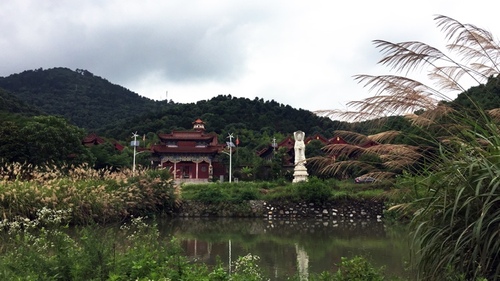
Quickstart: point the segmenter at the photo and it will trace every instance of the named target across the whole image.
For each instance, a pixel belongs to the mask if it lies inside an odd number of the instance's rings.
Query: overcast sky
[[[227,0],[139,0],[87,0],[83,1],[31,0],[1,0],[0,5],[0,77],[32,69],[60,67],[85,69],[112,82],[139,94],[155,100],[171,99],[175,102],[189,103],[229,94],[236,97],[259,98],[313,111],[327,109],[345,109],[346,102],[361,99],[371,94],[351,77],[357,74],[382,74],[388,70],[376,65],[380,55],[371,40],[382,39],[396,42],[412,40],[422,41],[444,50],[444,37],[433,19],[437,13],[457,19],[463,23],[470,23],[491,31],[496,38],[500,37],[500,22],[498,18],[498,5],[495,1],[467,0],[442,1],[438,0],[405,1],[401,0],[332,1],[255,0],[249,1]]]

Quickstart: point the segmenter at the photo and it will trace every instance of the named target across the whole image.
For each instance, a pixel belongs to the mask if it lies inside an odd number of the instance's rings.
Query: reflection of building
[[[151,146],[152,158],[153,165],[170,169],[174,179],[188,181],[204,181],[226,175],[225,168],[218,157],[224,148],[224,144],[218,144],[217,133],[205,133],[204,122],[198,118],[193,124],[193,130],[183,131],[174,131],[168,134],[158,134],[161,144],[156,144]]]
[[[202,241],[197,239],[193,239],[191,240],[185,240],[181,241],[182,248],[184,249],[186,256],[199,260],[206,262],[206,261],[210,260],[212,251],[212,243],[210,242]]]

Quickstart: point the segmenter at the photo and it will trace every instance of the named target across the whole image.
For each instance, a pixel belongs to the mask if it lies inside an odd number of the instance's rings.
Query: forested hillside
[[[336,130],[350,130],[364,134],[374,134],[384,130],[401,130],[409,127],[408,121],[401,117],[390,117],[383,128],[378,127],[379,122],[346,123],[318,116],[308,110],[296,109],[273,100],[239,98],[228,95],[221,95],[211,99],[188,104],[151,100],[112,83],[85,70],[72,70],[65,68],[30,70],[0,78],[0,111],[30,115],[47,114],[61,116],[73,124],[90,132],[96,132],[102,136],[119,140],[128,140],[132,131],[147,136],[152,142],[156,133],[174,130],[191,129],[193,120],[200,118],[206,122],[206,129],[220,134],[222,139],[230,132],[242,136],[245,144],[255,148],[275,137],[279,140],[297,130],[303,130],[308,135],[319,133],[331,138]],[[500,108],[500,88],[498,79],[492,78],[487,84],[472,88],[467,93],[483,108]],[[462,106],[471,104],[471,100],[462,94],[453,102]]]
[[[500,81],[499,77],[490,77],[486,84],[482,84],[469,89],[465,92],[458,95],[457,97],[452,103],[455,108],[460,107],[470,108],[479,107],[488,110],[496,108],[500,108]]]
[[[0,88],[0,113],[6,114],[7,113],[11,113],[25,115],[38,115],[42,113],[42,112],[34,107],[27,104],[18,98],[4,90]]]
[[[110,123],[155,109],[157,103],[130,91],[121,86],[112,83],[85,70],[79,70],[73,71],[66,68],[54,68],[43,70],[30,70],[4,77],[0,77],[0,87],[8,91],[18,99],[27,104],[33,106],[50,115],[60,115],[75,125],[88,130],[96,130]]]
[[[307,134],[320,133],[328,137],[336,130],[348,129],[349,124],[318,116],[308,110],[299,110],[275,101],[266,101],[261,98],[249,99],[221,95],[209,100],[200,101],[196,103],[185,104],[163,101],[153,101],[112,83],[85,70],[72,70],[65,68],[51,68],[25,71],[21,73],[0,78],[0,88],[4,88],[11,94],[10,99],[17,100],[31,107],[35,107],[46,114],[62,116],[71,123],[90,132],[96,132],[101,135],[119,140],[128,139],[132,131],[151,136],[159,132],[167,132],[178,129],[191,129],[193,120],[200,118],[206,122],[207,131],[214,131],[220,134],[231,132],[247,135],[247,140],[253,140],[276,134],[287,135],[297,130],[303,130]]]
[[[145,98],[83,70],[74,71],[63,68],[29,71],[0,79],[0,86],[9,90],[0,89],[0,133],[3,137],[0,144],[0,158],[12,162],[42,163],[48,159],[54,161],[91,162],[97,167],[108,165],[123,167],[129,164],[132,151],[126,148],[125,153],[117,153],[111,143],[118,141],[127,148],[133,131],[141,137],[141,146],[145,148],[159,141],[157,133],[191,129],[193,121],[200,117],[205,122],[207,131],[218,133],[220,143],[226,142],[229,132],[239,139],[238,153],[234,165],[258,167],[262,166],[256,152],[267,146],[274,140],[280,142],[295,131],[302,130],[309,136],[318,133],[329,139],[339,130],[369,135],[389,130],[397,130],[405,132],[394,142],[404,144],[415,144],[416,139],[403,136],[415,136],[414,128],[402,115],[376,120],[354,123],[342,122],[319,116],[307,110],[296,109],[272,100],[240,98],[229,95],[220,95],[208,100],[185,104],[163,101],[155,101]],[[486,108],[500,108],[498,79],[491,79],[487,84],[472,88],[468,92],[470,96],[460,95],[453,103],[458,106],[471,107],[472,101]],[[91,153],[83,153],[79,144],[85,135],[92,132],[97,133],[110,141],[107,146],[96,146]],[[317,155],[322,147],[318,143],[308,155]],[[149,164],[147,154],[141,154],[138,160]],[[67,143],[62,152],[52,149]],[[52,157],[61,152],[58,159]],[[58,115],[64,118],[57,118],[50,115]],[[79,154],[79,158],[72,157]]]
[[[200,118],[205,122],[207,131],[212,131],[222,134],[229,132],[251,134],[252,138],[261,135],[271,136],[277,132],[285,135],[290,134],[297,130],[304,130],[306,134],[321,133],[328,137],[333,135],[333,131],[348,128],[349,124],[318,116],[309,111],[295,109],[287,105],[280,104],[274,101],[266,101],[256,98],[252,100],[245,98],[237,98],[230,95],[221,95],[208,100],[190,104],[181,104],[171,103],[164,105],[162,110],[135,117],[131,122],[127,121],[117,124],[112,124],[103,130],[104,135],[111,135],[120,136],[124,133],[128,136],[131,131],[146,132],[167,132],[174,130],[191,129],[193,120]]]

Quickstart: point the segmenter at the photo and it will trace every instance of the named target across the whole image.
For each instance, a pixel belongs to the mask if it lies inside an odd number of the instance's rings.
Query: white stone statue
[[[295,157],[294,177],[293,182],[297,182],[306,181],[308,176],[307,169],[305,165],[306,161],[305,154],[305,145],[304,141],[305,137],[305,133],[302,131],[295,131],[294,134],[295,143],[294,147]]]
[[[305,165],[305,146],[304,141],[305,133],[302,131],[295,131],[294,134],[295,143],[294,147],[295,155],[295,163],[294,161],[295,166],[300,165]]]

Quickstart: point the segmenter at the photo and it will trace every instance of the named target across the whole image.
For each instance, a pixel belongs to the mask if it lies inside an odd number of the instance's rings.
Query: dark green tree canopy
[[[85,134],[84,130],[70,124],[63,118],[51,116],[37,116],[29,118],[23,118],[17,121],[5,121],[1,122],[0,130],[2,137],[0,140],[0,158],[8,162],[15,162],[36,165],[42,165],[48,163],[52,163],[57,165],[72,164],[89,163],[93,162],[90,154],[87,148],[82,145],[82,140]]]

